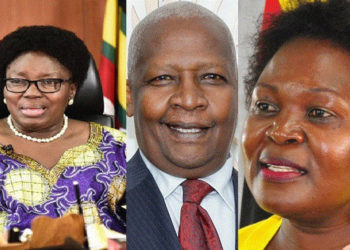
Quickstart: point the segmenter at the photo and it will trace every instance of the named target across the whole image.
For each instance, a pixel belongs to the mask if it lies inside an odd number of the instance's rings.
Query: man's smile
[[[187,122],[181,121],[169,120],[165,120],[160,122],[161,125],[165,125],[172,136],[175,136],[177,140],[185,140],[186,142],[191,141],[196,142],[193,140],[198,140],[198,139],[203,137],[208,134],[208,131],[214,127],[216,123],[212,122],[207,122],[199,121],[201,122],[193,121]]]

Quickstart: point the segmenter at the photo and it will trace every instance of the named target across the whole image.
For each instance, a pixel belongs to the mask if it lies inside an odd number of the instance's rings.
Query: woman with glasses
[[[31,222],[38,214],[57,218],[70,213],[78,213],[80,201],[86,224],[103,224],[108,228],[122,232],[125,225],[120,224],[115,205],[124,193],[126,168],[125,155],[125,137],[123,133],[111,128],[67,118],[64,113],[68,105],[73,105],[75,96],[86,76],[90,55],[85,45],[74,33],[51,26],[31,26],[21,28],[5,37],[0,44],[0,77],[2,81],[4,99],[10,115],[0,121],[0,232],[15,227],[23,230],[30,227]],[[78,202],[74,186],[74,181],[78,181],[81,195]]]

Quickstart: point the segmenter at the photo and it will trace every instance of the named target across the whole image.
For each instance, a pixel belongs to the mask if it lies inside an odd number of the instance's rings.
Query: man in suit
[[[127,114],[134,117],[137,138],[139,150],[127,164],[127,250],[140,249],[235,249],[237,219],[237,174],[233,168],[233,160],[229,153],[235,127],[237,114],[237,76],[233,40],[229,30],[222,20],[203,7],[187,2],[176,2],[157,9],[140,22],[134,30],[130,40],[128,59]]]

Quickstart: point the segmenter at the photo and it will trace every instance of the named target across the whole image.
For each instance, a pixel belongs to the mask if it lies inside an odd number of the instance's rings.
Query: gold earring
[[[74,101],[73,97],[72,99],[69,100],[68,105],[71,105],[69,106],[73,105]]]

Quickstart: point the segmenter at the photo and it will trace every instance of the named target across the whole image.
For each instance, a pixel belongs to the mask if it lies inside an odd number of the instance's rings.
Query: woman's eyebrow
[[[332,89],[328,88],[322,88],[318,87],[316,88],[312,88],[307,91],[314,92],[329,92],[333,94],[339,95],[340,94],[336,91]]]
[[[275,86],[262,82],[258,82],[256,85],[256,88],[259,87],[267,88],[275,92],[278,92],[278,88]]]
[[[306,92],[315,92],[317,93],[322,92],[328,92],[339,96],[339,93],[336,91],[330,88],[327,88],[317,87],[315,88],[307,89]],[[278,88],[277,87],[263,82],[260,82],[256,84],[256,87],[260,87],[269,89],[275,92],[278,92]]]

